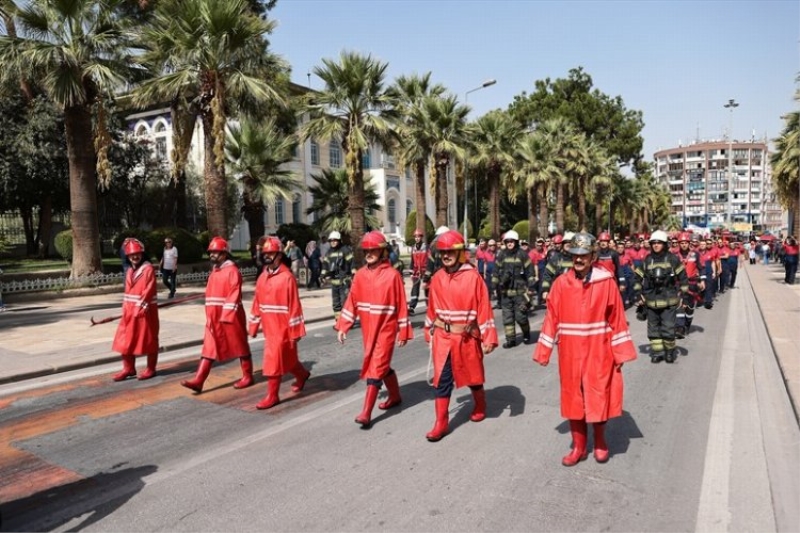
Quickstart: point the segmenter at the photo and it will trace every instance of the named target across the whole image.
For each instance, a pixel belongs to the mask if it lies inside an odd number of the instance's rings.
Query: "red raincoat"
[[[413,338],[413,330],[410,323],[404,285],[401,276],[388,261],[381,261],[375,268],[363,267],[356,272],[348,296],[336,325],[336,329],[345,333],[351,329],[357,314],[363,332],[364,352],[364,359],[360,375],[361,379],[383,379],[389,371],[396,341],[406,341]]]
[[[303,313],[295,277],[286,265],[280,264],[274,272],[266,268],[258,278],[256,284],[250,319],[249,331],[252,336],[256,335],[260,325],[264,335],[264,347],[262,367],[262,374],[266,377],[281,376],[291,371],[298,362],[297,341],[306,335]]]
[[[221,266],[213,268],[209,276],[205,296],[206,324],[203,345],[201,355],[206,358],[222,361],[251,355],[250,349],[247,339],[247,335],[245,311],[242,306],[242,277],[238,268],[231,260],[227,260]]]
[[[438,270],[432,278],[425,323],[425,334],[426,342],[432,342],[432,355],[434,371],[433,385],[438,386],[442,370],[449,354],[456,388],[467,386],[484,384],[483,345],[497,346],[498,342],[491,303],[485,282],[475,268],[468,264],[464,264],[453,275],[443,268]],[[444,322],[460,326],[472,323],[475,327],[472,334],[447,332],[443,327],[434,327],[434,323],[437,319]]]
[[[600,267],[593,267],[587,281],[577,279],[573,270],[557,278],[548,297],[546,315],[533,356],[534,362],[548,363],[554,346],[558,344],[558,356],[561,387],[561,413],[564,418],[574,420],[586,419],[589,423],[602,422],[622,414],[623,382],[621,370],[617,365],[636,359],[637,355],[626,320],[623,304],[613,274]]]
[[[138,355],[157,354],[159,349],[159,322],[155,272],[151,263],[145,261],[138,269],[129,268],[126,275],[122,309],[122,316],[113,341],[112,350],[124,355]]]

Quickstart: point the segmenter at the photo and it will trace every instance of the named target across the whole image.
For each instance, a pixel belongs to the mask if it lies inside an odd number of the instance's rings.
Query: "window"
[[[167,161],[167,141],[165,137],[158,137],[155,141],[155,156],[158,161],[165,162]]]
[[[396,223],[396,203],[395,199],[388,199],[388,220],[392,226]]]
[[[386,186],[387,190],[391,188],[393,188],[398,191],[400,190],[400,182],[398,178],[394,177],[387,177],[386,182]]]
[[[136,136],[140,136],[138,137],[144,136],[147,134],[147,130],[146,126],[142,125],[140,125],[136,130]]]
[[[280,225],[284,224],[284,210],[283,199],[276,201],[275,207],[276,217],[276,225]]]
[[[342,159],[341,158],[341,147],[339,143],[335,141],[331,141],[329,145],[329,163],[331,168],[340,168]]]
[[[154,130],[157,133],[163,133],[166,131],[166,127],[164,121],[160,121],[156,123]]]
[[[311,165],[319,165],[319,147],[316,141],[311,141],[310,145],[311,159]]]
[[[292,206],[292,221],[296,223],[301,222],[301,200],[300,195],[294,195]]]

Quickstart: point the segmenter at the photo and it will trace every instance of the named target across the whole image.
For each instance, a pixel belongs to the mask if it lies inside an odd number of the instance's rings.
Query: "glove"
[[[636,316],[637,320],[641,321],[645,321],[647,320],[647,316],[646,309],[644,304],[639,304],[636,308]]]

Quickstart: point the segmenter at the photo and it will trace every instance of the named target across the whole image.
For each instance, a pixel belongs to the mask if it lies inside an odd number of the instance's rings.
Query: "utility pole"
[[[468,202],[469,190],[467,185],[468,173],[468,154],[464,163],[464,221],[463,234],[466,246],[468,247],[469,243],[468,238]],[[468,98],[470,93],[489,87],[497,83],[495,79],[488,79],[478,87],[465,92],[465,105],[468,105]],[[477,178],[475,181],[476,196],[475,194],[476,202],[476,215],[478,210],[477,201]],[[479,228],[475,227],[474,230],[477,236]]]
[[[730,227],[728,229],[733,232],[733,198],[735,182],[735,178],[733,170],[733,153],[732,124],[733,110],[740,105],[733,99],[729,99],[728,103],[723,106],[729,110],[729,124],[728,137],[729,141],[728,160],[728,167],[727,171],[728,175],[728,193],[727,222]]]

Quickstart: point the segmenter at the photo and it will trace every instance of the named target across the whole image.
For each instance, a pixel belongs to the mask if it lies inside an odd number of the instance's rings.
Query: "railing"
[[[123,273],[101,274],[72,279],[67,277],[32,279],[18,281],[14,280],[0,284],[3,294],[14,294],[47,291],[60,291],[83,288],[94,288],[105,286],[122,285],[124,280]],[[208,281],[209,271],[178,274],[177,278],[179,283],[198,283]],[[243,277],[254,277],[256,272],[255,267],[240,268]],[[158,277],[162,276],[158,272]]]

